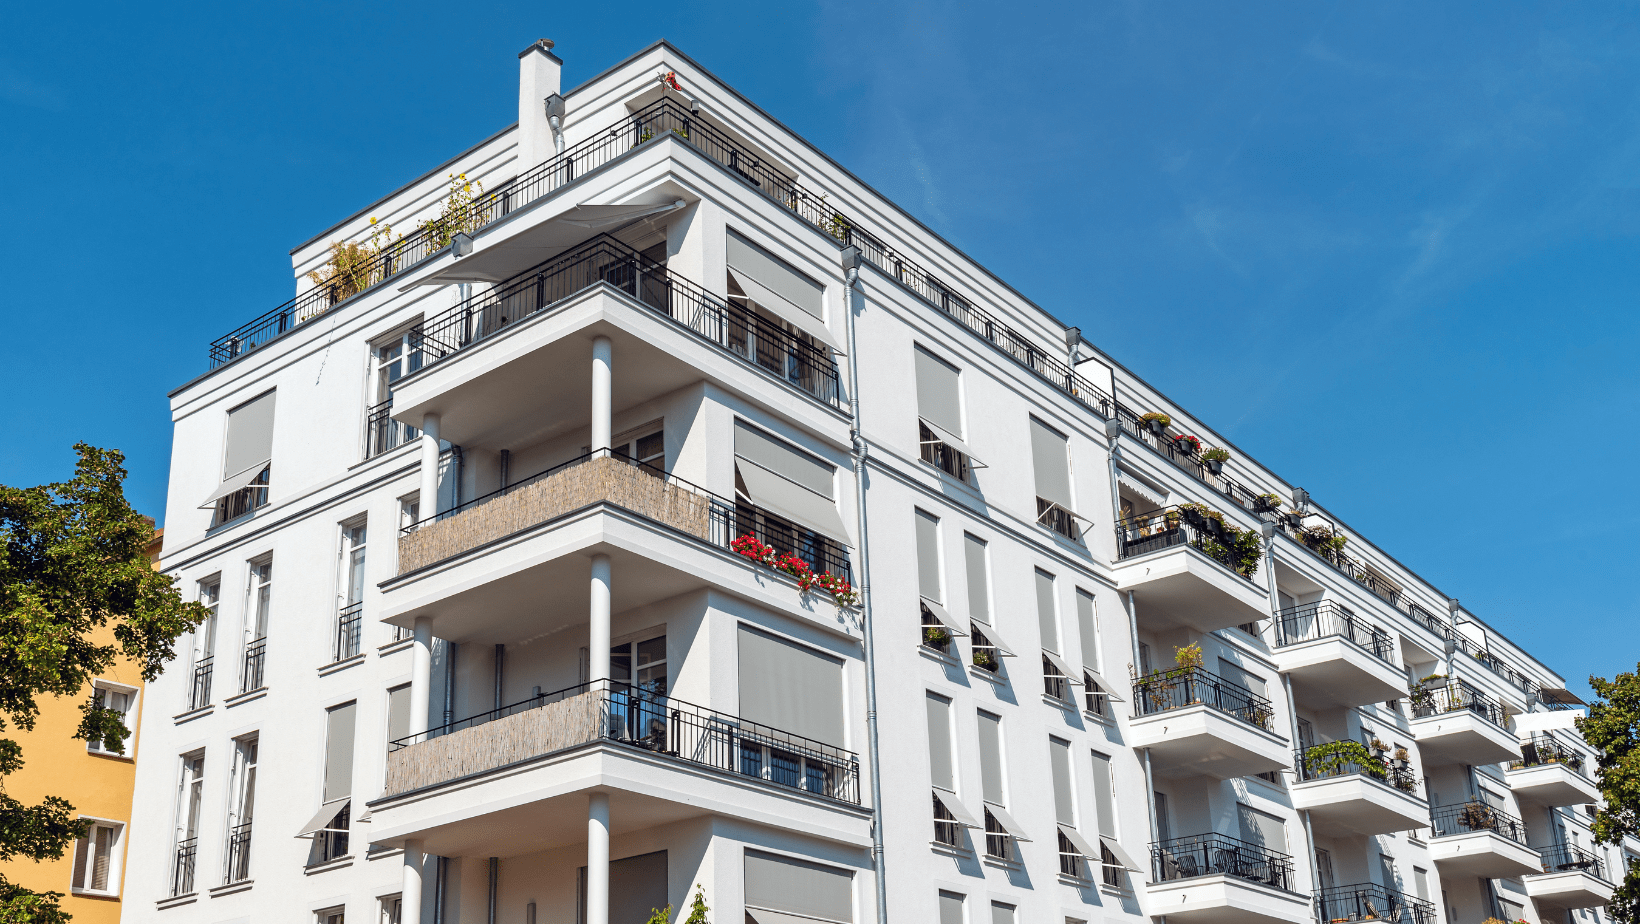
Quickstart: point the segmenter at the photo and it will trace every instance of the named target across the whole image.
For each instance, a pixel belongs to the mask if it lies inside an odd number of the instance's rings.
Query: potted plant
[[[1293,530],[1298,530],[1302,528],[1303,514],[1295,510],[1287,512],[1285,515],[1287,526]]]
[[[1274,493],[1264,493],[1254,496],[1254,513],[1262,513],[1279,512],[1281,507],[1281,499]]]
[[[1465,806],[1458,818],[1460,824],[1472,831],[1485,830],[1490,830],[1496,827],[1496,820],[1491,808],[1479,802],[1471,802]]]
[[[1168,415],[1156,412],[1152,412],[1141,415],[1140,419],[1152,435],[1159,437],[1163,435],[1165,428],[1171,423],[1171,419]]]
[[[1201,451],[1201,444],[1199,439],[1193,436],[1187,435],[1181,435],[1174,438],[1173,443],[1175,449],[1180,452],[1188,456],[1193,456]]]
[[[1230,457],[1229,452],[1221,447],[1215,447],[1204,451],[1201,455],[1201,460],[1214,475],[1222,474],[1223,465]]]
[[[949,633],[942,626],[930,625],[923,627],[923,637],[925,645],[943,651],[950,639]]]
[[[997,661],[995,656],[989,649],[975,648],[972,654],[972,661],[975,666],[988,671],[995,671],[997,667]]]

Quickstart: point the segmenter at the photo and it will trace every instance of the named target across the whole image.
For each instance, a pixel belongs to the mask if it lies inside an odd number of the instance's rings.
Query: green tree
[[[184,603],[170,579],[152,569],[144,552],[154,528],[131,508],[123,494],[123,454],[77,443],[78,462],[73,480],[30,488],[0,487],[0,732],[13,727],[31,731],[38,716],[37,696],[85,696],[75,739],[100,740],[107,749],[122,752],[129,733],[118,713],[100,707],[90,695],[90,682],[122,655],[139,664],[144,680],[153,680],[173,654],[176,637],[196,626],[206,613],[199,603]],[[0,859],[57,859],[87,828],[66,799],[50,795],[37,805],[26,805],[0,790]],[[0,876],[0,922],[63,923],[71,917],[60,910],[61,893],[30,891]],[[0,783],[25,765],[20,744],[0,737]],[[115,644],[100,644],[91,636],[111,627]]]
[[[1577,718],[1576,725],[1583,738],[1599,752],[1597,781],[1604,803],[1598,810],[1593,830],[1597,842],[1620,846],[1625,836],[1640,837],[1640,665],[1635,673],[1619,673],[1613,681],[1590,676],[1590,684],[1597,698],[1590,706],[1587,718]],[[1613,918],[1621,924],[1640,923],[1640,866],[1628,868],[1608,907]]]
[[[707,916],[709,909],[705,901],[703,887],[697,883],[697,892],[692,902],[690,915],[684,924],[709,924]]]

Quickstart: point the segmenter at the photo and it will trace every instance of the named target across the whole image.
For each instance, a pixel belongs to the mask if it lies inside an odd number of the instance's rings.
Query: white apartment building
[[[147,694],[125,908],[137,920],[638,924],[669,903],[678,922],[701,893],[716,924],[1025,924],[1165,918],[1169,924],[1340,922],[1593,924],[1628,859],[1591,843],[1592,755],[1570,726],[1577,704],[1558,675],[1098,349],[1096,333],[1067,328],[671,46],[660,42],[566,93],[549,41],[520,54],[519,121],[291,252],[298,296],[212,344],[210,370],[171,393],[175,431],[164,569],[216,611]],[[331,242],[367,243],[383,221],[403,233],[350,274],[327,278]],[[472,183],[471,204],[451,211],[451,179]]]

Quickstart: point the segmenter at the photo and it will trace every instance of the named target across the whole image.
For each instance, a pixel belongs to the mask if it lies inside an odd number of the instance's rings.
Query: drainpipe
[[[446,642],[446,669],[443,711],[443,725],[448,727],[453,721],[453,693],[456,676],[456,661],[458,649],[457,643]]]
[[[488,907],[487,924],[497,924],[497,902],[499,878],[499,858],[491,856],[488,862]]]
[[[1145,781],[1145,799],[1152,845],[1160,842],[1160,834],[1156,810],[1154,781],[1150,748],[1144,748],[1142,752]],[[1137,673],[1139,661],[1139,644],[1136,625],[1136,603],[1134,597],[1134,591],[1129,590],[1125,599],[1130,631],[1131,654],[1130,679]],[[1147,877],[1154,874],[1154,868],[1144,873]],[[1133,703],[1137,711],[1138,699],[1135,695]],[[1165,924],[1165,916],[1159,916],[1160,924]]]
[[[845,311],[848,323],[847,330],[851,424],[851,441],[859,538],[859,589],[861,602],[864,667],[866,678],[868,750],[873,820],[872,829],[876,895],[877,924],[887,924],[885,862],[873,634],[874,623],[871,612],[865,471],[867,444],[860,428],[860,409],[858,375],[859,353],[856,337],[854,295],[863,258],[858,246],[849,245],[841,254],[845,283]]]
[[[556,154],[560,155],[564,152],[565,144],[562,129],[562,121],[564,117],[566,107],[564,98],[557,92],[544,99],[545,112],[548,124],[553,134]]]

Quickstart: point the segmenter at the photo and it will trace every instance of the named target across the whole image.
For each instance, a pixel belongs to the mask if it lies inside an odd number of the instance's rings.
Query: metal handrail
[[[1362,883],[1315,890],[1318,920],[1323,924],[1343,922],[1381,921],[1387,924],[1435,924],[1435,908],[1433,903],[1374,883]]]
[[[242,679],[240,692],[245,693],[260,689],[264,684],[264,676],[266,649],[266,638],[264,637],[252,641],[246,648],[244,654]]]
[[[205,656],[195,663],[193,678],[190,689],[189,710],[200,709],[209,704],[214,670],[212,656]]]
[[[1253,580],[1252,572],[1257,565],[1244,572],[1238,559],[1228,545],[1217,521],[1194,510],[1175,505],[1148,513],[1127,517],[1116,521],[1118,557],[1124,559],[1179,545],[1187,545],[1196,549],[1249,582]]]
[[[1422,718],[1442,714],[1467,710],[1478,715],[1500,728],[1507,729],[1507,716],[1503,709],[1489,697],[1465,681],[1457,680],[1440,687],[1424,690],[1422,694],[1415,694],[1412,701],[1414,718]]]
[[[1602,858],[1570,844],[1559,843],[1537,848],[1542,860],[1542,869],[1544,873],[1570,872],[1582,872],[1609,884],[1610,880],[1606,877]]]
[[[1439,838],[1475,832],[1490,831],[1517,843],[1523,847],[1527,846],[1526,830],[1521,820],[1496,808],[1477,801],[1441,807],[1432,810],[1431,817],[1433,836]]]
[[[1279,611],[1275,624],[1277,648],[1323,638],[1340,637],[1352,642],[1386,663],[1393,666],[1391,637],[1383,630],[1358,616],[1346,607],[1330,601],[1321,601],[1284,608]]]
[[[1177,432],[1170,435],[1164,426],[1160,434],[1154,432],[1138,413],[1118,402],[1115,406],[1115,417],[1126,434],[1174,463],[1201,482],[1248,511],[1257,514],[1266,512],[1259,503],[1257,494],[1222,473],[1215,474],[1191,447],[1189,443],[1181,441]]]
[[[1521,745],[1522,758],[1511,762],[1509,769],[1513,770],[1555,764],[1564,765],[1586,779],[1588,775],[1585,769],[1587,758],[1584,754],[1563,744],[1551,735],[1534,733],[1528,742]]]
[[[625,744],[684,761],[859,805],[859,759],[854,752],[787,731],[712,710],[669,696],[662,687],[613,681],[592,681],[541,695],[389,742],[389,753],[579,696],[595,696],[599,706],[595,739]]]
[[[338,614],[333,650],[333,662],[339,662],[358,655],[361,649],[362,621],[362,600],[343,607]]]
[[[1408,761],[1373,755],[1364,762],[1325,750],[1328,744],[1295,749],[1295,769],[1299,781],[1304,782],[1358,775],[1395,788],[1410,795],[1417,796],[1417,777]]]
[[[198,837],[193,837],[178,841],[173,860],[173,876],[171,886],[171,896],[176,897],[195,893],[195,863],[197,855]]]
[[[1217,874],[1225,874],[1265,884],[1293,893],[1294,866],[1292,857],[1257,844],[1215,833],[1176,838],[1151,844],[1153,881],[1175,881]]]
[[[1273,733],[1273,706],[1270,700],[1201,668],[1176,668],[1156,672],[1136,680],[1133,685],[1134,708],[1139,716],[1156,714],[1196,705],[1204,705],[1229,714],[1249,724]]]
[[[224,884],[231,884],[249,879],[249,857],[252,833],[252,822],[245,822],[231,828],[230,832],[224,878]]]
[[[364,459],[369,459],[413,442],[419,435],[418,429],[394,419],[391,415],[393,402],[390,396],[387,400],[367,409]]]

